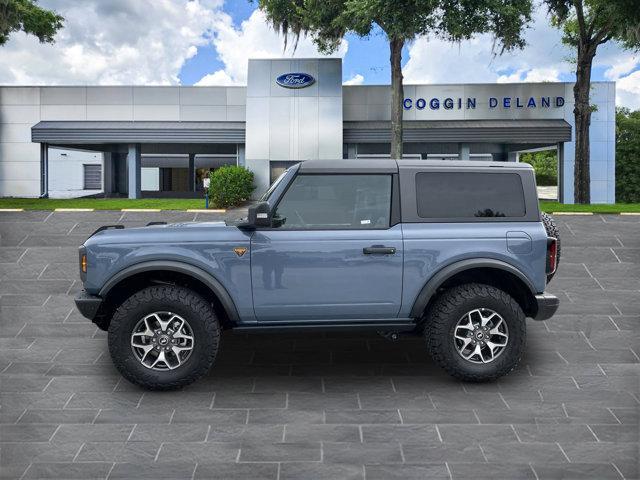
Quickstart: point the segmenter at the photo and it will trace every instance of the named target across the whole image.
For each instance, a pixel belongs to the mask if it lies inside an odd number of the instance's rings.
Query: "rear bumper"
[[[558,309],[559,305],[559,299],[555,296],[547,293],[543,293],[535,296],[537,304],[537,312],[533,319],[536,320],[546,320],[552,317]]]
[[[103,302],[102,298],[98,296],[92,295],[83,290],[75,297],[75,302],[78,309],[82,315],[88,319],[93,321],[96,317],[98,311]]]

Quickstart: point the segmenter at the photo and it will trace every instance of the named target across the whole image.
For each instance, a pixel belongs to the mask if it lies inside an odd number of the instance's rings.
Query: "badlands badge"
[[[232,250],[235,252],[238,257],[241,257],[246,253],[247,249],[248,248],[242,247],[236,247]]]

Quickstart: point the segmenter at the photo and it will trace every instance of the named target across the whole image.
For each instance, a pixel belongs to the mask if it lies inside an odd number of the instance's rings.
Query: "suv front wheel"
[[[454,377],[467,381],[478,382],[494,380],[509,373],[519,362],[524,351],[526,332],[525,316],[519,304],[504,291],[488,285],[473,283],[456,286],[444,292],[430,309],[426,319],[425,334],[428,351],[434,360],[445,370]]]
[[[172,285],[160,285],[146,288],[132,295],[117,309],[110,323],[108,334],[109,350],[115,366],[125,378],[135,384],[151,390],[171,390],[190,384],[208,372],[214,361],[219,347],[220,331],[219,323],[210,304],[195,292],[183,287]]]

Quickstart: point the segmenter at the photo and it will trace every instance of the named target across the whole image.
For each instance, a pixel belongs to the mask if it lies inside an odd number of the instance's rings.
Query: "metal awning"
[[[422,121],[403,121],[403,142],[430,142],[447,143],[451,142],[504,143],[547,143],[551,144],[571,140],[571,126],[564,120],[444,120]],[[344,143],[389,143],[391,139],[391,121],[344,121],[343,139]]]
[[[63,144],[94,144],[117,143],[245,143],[245,122],[172,122],[150,121],[42,121],[32,127],[32,141],[40,143]]]

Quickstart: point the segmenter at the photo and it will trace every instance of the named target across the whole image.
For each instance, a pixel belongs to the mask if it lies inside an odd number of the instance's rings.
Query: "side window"
[[[280,201],[274,213],[274,227],[285,229],[380,229],[389,228],[391,204],[391,176],[372,174],[357,175],[341,174],[332,174],[328,175],[301,175],[297,176]]]
[[[516,217],[524,217],[526,213],[524,192],[520,175],[512,173],[443,172],[425,172],[416,174],[416,192],[418,216],[425,219],[442,218]]]

